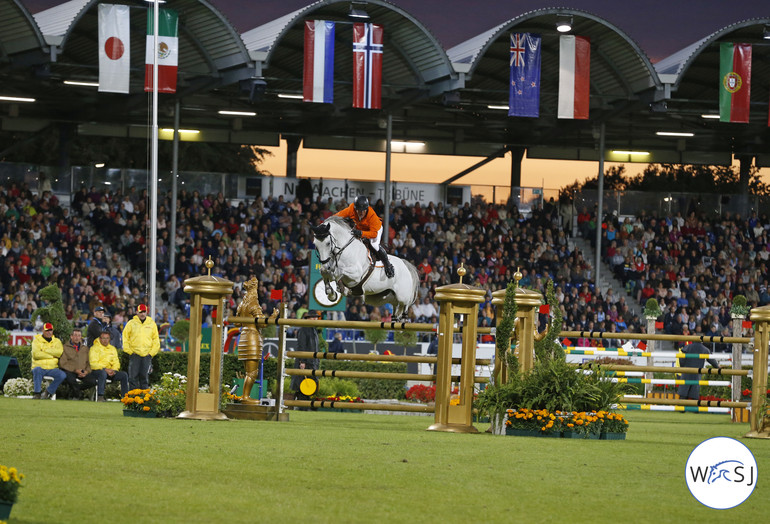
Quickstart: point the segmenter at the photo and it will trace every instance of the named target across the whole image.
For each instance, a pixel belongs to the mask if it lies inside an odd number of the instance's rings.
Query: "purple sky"
[[[770,4],[765,0],[638,0],[575,0],[555,2],[544,2],[528,0],[394,0],[393,3],[411,14],[432,32],[446,49],[525,12],[546,7],[561,6],[584,10],[608,21],[633,38],[654,62],[728,25],[750,18],[770,18]],[[208,0],[224,13],[239,31],[243,32],[310,4],[312,0]],[[34,13],[64,2],[60,0],[22,0],[25,6]]]

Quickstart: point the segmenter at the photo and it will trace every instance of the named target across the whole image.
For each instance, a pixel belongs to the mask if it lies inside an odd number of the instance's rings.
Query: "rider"
[[[363,195],[359,195],[353,204],[335,214],[344,218],[351,218],[355,223],[355,227],[352,231],[354,236],[361,239],[371,250],[384,265],[385,273],[388,278],[393,278],[394,274],[394,269],[388,258],[388,256],[384,249],[380,244],[382,232],[382,222],[370,205],[368,198]]]

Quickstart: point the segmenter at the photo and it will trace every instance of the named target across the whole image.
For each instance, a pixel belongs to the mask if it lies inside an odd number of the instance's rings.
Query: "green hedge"
[[[361,397],[367,399],[404,398],[406,380],[350,379],[358,385]],[[161,352],[153,358],[153,370],[150,376],[150,384],[159,383],[162,375],[167,372],[187,375],[188,357],[186,352]],[[405,373],[406,363],[393,363],[321,360],[321,369],[355,371]],[[0,346],[0,354],[18,358],[21,376],[31,379],[31,346]],[[236,375],[245,373],[245,366],[235,355],[225,354],[223,364],[223,384],[233,385]],[[200,384],[209,384],[210,361],[208,354],[203,354],[200,360]],[[274,381],[277,373],[277,359],[270,358],[264,362],[263,379]],[[128,354],[118,351],[122,370],[128,370]],[[293,360],[289,359],[286,365],[287,369],[293,367]]]
[[[406,380],[387,380],[350,378],[358,386],[361,397],[365,399],[403,399],[405,394]],[[327,370],[379,372],[388,373],[406,373],[406,363],[391,363],[356,361],[343,361],[321,360],[321,369]]]

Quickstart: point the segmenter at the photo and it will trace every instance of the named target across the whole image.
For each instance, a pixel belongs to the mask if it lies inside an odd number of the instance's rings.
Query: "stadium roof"
[[[174,103],[180,102],[182,127],[200,129],[199,140],[276,146],[281,137],[303,139],[304,147],[375,151],[385,150],[385,116],[393,115],[393,139],[423,142],[422,153],[479,156],[495,155],[509,148],[526,148],[529,157],[598,160],[598,124],[606,125],[607,160],[730,164],[733,153],[758,156],[762,164],[770,164],[767,119],[770,79],[770,48],[761,37],[769,18],[734,23],[654,65],[636,43],[619,28],[597,16],[577,9],[549,8],[527,12],[474,37],[445,52],[430,30],[404,10],[383,0],[360,1],[322,0],[239,35],[223,14],[205,0],[168,0],[165,6],[180,10],[179,86],[177,95],[161,95],[161,126],[172,126]],[[115,0],[131,7],[131,94],[100,93],[93,87],[64,85],[63,80],[98,80],[97,0],[72,0],[32,16],[18,0],[0,3],[0,83],[3,94],[24,94],[38,100],[32,104],[17,104],[2,114],[2,130],[36,133],[54,124],[74,124],[80,134],[146,137],[150,97],[143,91],[146,1]],[[572,18],[573,31],[592,40],[590,120],[557,120],[558,38],[555,23],[563,15]],[[384,25],[383,110],[352,109],[351,5],[364,9],[372,22]],[[511,31],[540,33],[543,39],[540,118],[509,118],[506,111],[489,107],[507,105],[509,37]],[[751,124],[723,124],[700,116],[718,111],[718,42],[739,41],[754,44]],[[301,94],[303,71],[303,23],[312,19],[336,20],[334,104],[311,104],[284,96]],[[223,117],[219,109],[255,111],[256,117]],[[611,153],[613,149],[649,151],[649,155],[637,158]],[[659,137],[656,131],[691,131],[693,137]]]

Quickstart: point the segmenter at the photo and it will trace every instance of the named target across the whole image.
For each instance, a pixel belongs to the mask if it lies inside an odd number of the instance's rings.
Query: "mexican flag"
[[[171,9],[159,9],[159,18],[157,59],[158,65],[158,92],[169,93],[176,93],[178,61],[178,12]],[[148,16],[146,50],[145,83],[145,91],[150,93],[153,89],[154,29],[153,9],[148,9]]]
[[[720,122],[748,123],[750,110],[750,92],[752,44],[737,44],[725,42],[720,44],[720,81],[719,94]]]

